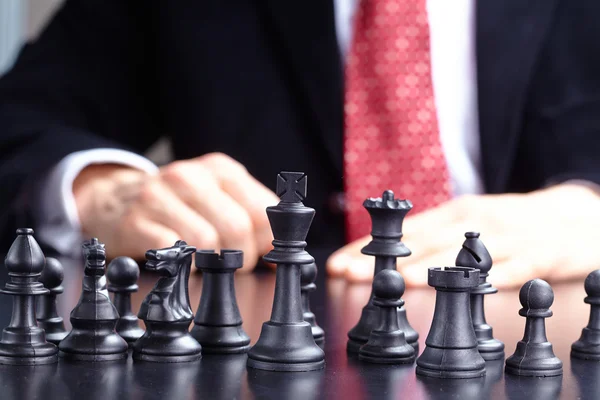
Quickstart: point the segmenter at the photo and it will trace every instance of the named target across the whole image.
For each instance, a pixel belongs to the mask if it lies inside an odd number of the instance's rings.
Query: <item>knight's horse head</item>
[[[190,257],[196,251],[195,247],[188,245],[184,240],[179,240],[172,247],[148,250],[145,255],[146,260],[145,269],[156,271],[171,277],[178,275],[180,267],[184,264],[186,257]]]

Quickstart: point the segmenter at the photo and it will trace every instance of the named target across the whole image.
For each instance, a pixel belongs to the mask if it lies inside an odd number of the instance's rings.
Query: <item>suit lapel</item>
[[[277,54],[284,66],[285,77],[298,104],[298,111],[305,113],[299,117],[308,123],[306,127],[307,135],[311,135],[331,161],[337,173],[342,174],[343,86],[342,66],[337,43],[334,18],[333,1],[315,0],[294,1],[276,0],[256,0],[263,5],[262,11],[265,17],[265,26],[273,40]]]
[[[528,87],[538,56],[555,13],[555,8],[558,0],[476,0],[476,47],[477,59],[480,131],[484,178],[487,191],[497,193],[506,190],[519,139],[519,133],[522,129]]]

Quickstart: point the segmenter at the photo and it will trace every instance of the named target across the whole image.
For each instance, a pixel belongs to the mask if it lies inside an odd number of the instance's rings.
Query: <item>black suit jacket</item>
[[[36,42],[25,47],[12,71],[0,80],[0,173],[3,244],[7,245],[14,235],[14,227],[34,224],[27,215],[34,195],[32,181],[70,152],[97,147],[123,148],[141,153],[165,133],[171,137],[176,158],[183,159],[215,151],[225,152],[243,163],[253,175],[273,189],[279,170],[306,171],[310,181],[306,204],[317,210],[308,242],[334,248],[343,243],[343,215],[330,205],[332,196],[343,189],[342,147],[343,135],[343,68],[336,41],[332,1],[314,0],[295,2],[276,0],[183,1],[69,0]],[[481,144],[485,188],[490,193],[530,191],[571,177],[600,182],[600,3],[596,0],[477,0],[476,13],[476,55]]]

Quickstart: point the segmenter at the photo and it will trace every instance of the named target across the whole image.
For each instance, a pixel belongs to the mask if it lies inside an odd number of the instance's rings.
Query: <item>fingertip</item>
[[[420,287],[427,286],[427,279],[428,273],[426,268],[422,266],[417,266],[413,265],[403,268],[400,272],[404,279],[407,286]]]
[[[366,261],[359,259],[355,259],[350,262],[345,272],[345,276],[347,281],[353,283],[363,283],[372,281],[373,275],[374,266]]]
[[[335,253],[331,256],[330,256],[326,263],[326,267],[328,274],[335,277],[343,275],[351,262],[352,258],[348,254],[342,253]]]

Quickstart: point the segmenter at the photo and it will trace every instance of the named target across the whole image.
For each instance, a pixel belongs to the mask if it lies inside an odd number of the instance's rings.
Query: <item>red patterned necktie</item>
[[[412,214],[440,204],[450,198],[450,186],[449,175],[439,136],[431,74],[429,28],[425,0],[361,0],[355,18],[354,35],[346,63],[344,165],[346,204],[346,226],[348,242],[370,233],[370,218],[362,204],[367,197],[378,197],[387,189],[393,190],[397,198],[409,199],[413,204]]]

